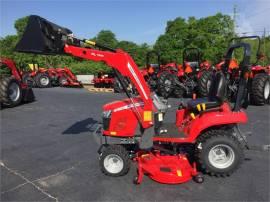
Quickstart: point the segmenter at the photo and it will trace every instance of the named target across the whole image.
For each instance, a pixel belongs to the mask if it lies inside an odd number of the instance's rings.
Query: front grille
[[[110,120],[110,118],[104,118],[103,116],[103,130],[109,130]]]

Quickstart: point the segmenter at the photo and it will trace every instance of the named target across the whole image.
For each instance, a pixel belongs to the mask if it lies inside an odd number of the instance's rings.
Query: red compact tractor
[[[71,87],[82,87],[81,83],[78,81],[76,77],[68,67],[60,68],[41,68],[36,64],[31,64],[32,67],[31,70],[32,71],[24,72],[22,77],[24,82],[33,87],[46,88],[54,86]]]
[[[0,80],[0,103],[1,107],[3,105],[9,107],[14,107],[18,105],[23,102],[30,102],[34,101],[35,98],[32,89],[27,84],[22,82],[22,77],[14,62],[10,59],[6,58],[0,58],[0,73],[1,71]]]
[[[52,85],[57,85],[57,75],[58,75],[55,69],[53,68],[42,68],[40,67],[36,64],[31,64],[28,66],[32,66],[31,71],[27,71],[23,72],[22,78],[25,83],[28,83],[29,86],[43,88],[48,88],[54,86]]]
[[[96,88],[113,88],[114,84],[114,77],[113,73],[108,73],[100,72],[96,75],[98,76],[95,76],[93,80],[94,86]]]
[[[81,82],[78,81],[76,76],[73,73],[68,67],[63,67],[65,68],[55,68],[56,74],[56,83],[62,87],[82,87],[82,86]]]
[[[245,37],[234,38],[230,41],[242,41],[246,39],[254,39],[258,40],[258,45],[257,54],[256,52],[257,59],[255,63],[253,64],[250,72],[247,76],[249,77],[249,87],[248,85],[250,102],[253,104],[258,105],[264,105],[265,103],[269,103],[270,95],[270,71],[269,67],[264,67],[260,65],[257,65],[258,61],[260,58],[260,44],[261,44],[259,36],[243,36]],[[241,71],[239,65],[239,64],[235,58],[230,61],[227,79],[229,84],[228,85],[228,89],[227,96],[229,100],[235,100],[239,84],[240,77]],[[216,65],[216,69],[222,70],[223,66],[225,62],[223,61]]]
[[[104,62],[114,70],[116,76],[122,85],[124,76],[128,78],[139,94],[135,96],[123,86],[128,98],[103,105],[103,125],[101,139],[102,144],[99,150],[100,168],[104,174],[115,177],[127,174],[130,168],[132,159],[137,162],[138,170],[138,175],[135,179],[135,183],[141,183],[144,174],[158,182],[171,184],[182,183],[194,178],[198,182],[203,182],[203,177],[198,173],[197,168],[206,173],[218,176],[227,176],[233,173],[244,160],[244,148],[248,148],[245,136],[239,131],[238,124],[246,123],[248,119],[243,107],[247,107],[247,86],[248,80],[245,76],[250,69],[250,45],[245,43],[233,44],[227,51],[224,70],[228,69],[228,62],[232,57],[234,49],[243,48],[244,56],[240,66],[241,71],[238,94],[234,107],[229,104],[225,98],[227,72],[217,71],[211,84],[209,97],[202,99],[195,99],[185,103],[180,103],[176,113],[176,118],[174,122],[167,122],[166,114],[168,107],[167,103],[151,92],[139,69],[129,54],[119,49],[113,49],[92,41],[74,38],[72,32],[68,29],[61,27],[38,16],[30,16],[27,26],[22,38],[16,46],[16,51],[43,54],[65,54],[87,60]],[[36,43],[29,43],[29,40],[33,40],[33,36]]]
[[[176,97],[181,97],[184,95],[190,96],[191,95],[198,92],[198,88],[201,88],[201,85],[207,85],[207,83],[201,82],[198,82],[203,80],[198,79],[202,76],[207,80],[211,77],[211,64],[207,61],[201,62],[201,51],[197,48],[186,48],[183,52],[183,64],[179,65],[176,63],[170,63],[166,65],[162,68],[162,72],[160,73],[158,87],[158,93],[162,96],[166,98],[173,94]]]

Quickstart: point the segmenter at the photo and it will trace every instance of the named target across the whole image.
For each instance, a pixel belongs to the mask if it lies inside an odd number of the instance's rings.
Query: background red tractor
[[[114,86],[114,74],[112,73],[105,73],[101,71],[102,72],[98,72],[98,74],[94,77],[93,81],[94,85],[94,87],[99,88],[113,88]]]
[[[78,81],[76,76],[73,73],[68,67],[63,67],[65,68],[57,68],[55,69],[56,73],[57,81],[58,85],[62,86],[63,87],[82,87],[82,86],[81,82]]]
[[[42,68],[40,67],[36,64],[29,64],[31,71],[24,71],[22,77],[24,82],[34,87],[45,88],[56,86],[75,87],[81,87],[81,83],[78,81],[76,77],[69,68],[66,67],[62,68]]]
[[[202,75],[208,78],[211,76],[210,72],[212,71],[210,62],[206,61],[201,62],[201,51],[197,48],[187,48],[183,50],[183,64],[171,63],[167,64],[163,66],[162,71],[159,76],[158,93],[165,98],[171,96],[169,95],[173,95],[176,97],[181,97],[184,95],[189,96],[193,94],[198,92],[198,87],[200,84],[199,79]]]
[[[1,74],[0,79],[0,104],[9,107],[14,107],[18,105],[23,102],[29,102],[34,101],[35,98],[32,89],[27,84],[22,81],[22,76],[20,72],[13,61],[11,59],[5,58],[0,58],[0,70]]]
[[[52,87],[53,85],[57,85],[57,73],[55,69],[53,68],[43,68],[38,66],[38,64],[29,64],[30,70],[31,71],[23,71],[22,77],[24,82],[27,83],[33,87],[46,88]]]
[[[261,41],[259,36],[245,36],[243,37],[239,37],[231,39],[230,43],[234,42],[241,42],[245,40],[257,40],[258,44],[256,54],[256,61],[252,65],[251,69],[248,75],[246,75],[249,79],[249,89],[248,87],[249,95],[249,100],[252,104],[257,105],[264,105],[265,103],[269,103],[270,87],[270,71],[269,66],[265,66],[258,65],[258,61],[262,58],[260,51]],[[227,66],[229,66],[227,78],[228,85],[227,96],[229,100],[233,101],[236,99],[236,95],[238,90],[240,76],[241,72],[237,60],[232,58]],[[225,60],[216,65],[216,70],[222,70],[225,64]],[[207,92],[210,90],[204,87],[204,91]]]

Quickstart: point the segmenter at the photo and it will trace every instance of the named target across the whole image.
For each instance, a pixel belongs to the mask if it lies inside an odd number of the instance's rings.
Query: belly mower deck
[[[196,164],[194,163],[192,167],[186,156],[182,154],[172,155],[167,155],[169,154],[164,155],[157,151],[153,151],[155,152],[139,153],[135,160],[137,163],[137,168],[138,176],[135,177],[134,182],[135,184],[139,184],[143,181],[143,176],[146,175],[155,181],[166,184],[178,184],[186,182],[193,178],[196,182],[201,183],[203,182],[203,176],[198,173],[196,169]]]

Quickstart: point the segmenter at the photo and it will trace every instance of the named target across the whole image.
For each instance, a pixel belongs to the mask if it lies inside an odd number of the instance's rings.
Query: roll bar
[[[193,47],[189,47],[191,48],[185,48],[183,51],[183,65],[185,60],[189,54],[188,53],[189,51],[193,52],[192,51],[196,54],[196,58],[199,63],[200,63],[201,57],[201,50],[199,48]]]
[[[150,60],[151,56],[156,56],[157,58],[157,63],[160,68],[160,63],[161,65],[160,60],[160,53],[156,51],[149,51],[148,53],[147,51],[146,58],[146,67],[149,67],[150,63]]]
[[[235,37],[230,39],[229,43],[230,45],[234,42],[232,41],[240,41],[240,42],[244,39],[257,39],[258,41],[258,46],[256,54],[256,60],[254,65],[256,65],[258,62],[260,58],[259,59],[260,55],[261,41],[261,40],[259,36],[255,35],[251,35],[253,36],[249,36]]]
[[[244,54],[243,59],[240,63],[239,68],[241,73],[240,74],[240,78],[239,83],[236,100],[233,110],[235,111],[239,111],[242,107],[247,109],[248,103],[248,77],[246,77],[246,72],[247,74],[250,70],[250,65],[251,49],[250,44],[242,42],[234,44],[232,44],[228,49],[225,56],[225,61],[224,65],[222,69],[223,72],[226,76],[228,73],[229,65],[234,51],[239,48],[243,48]]]

